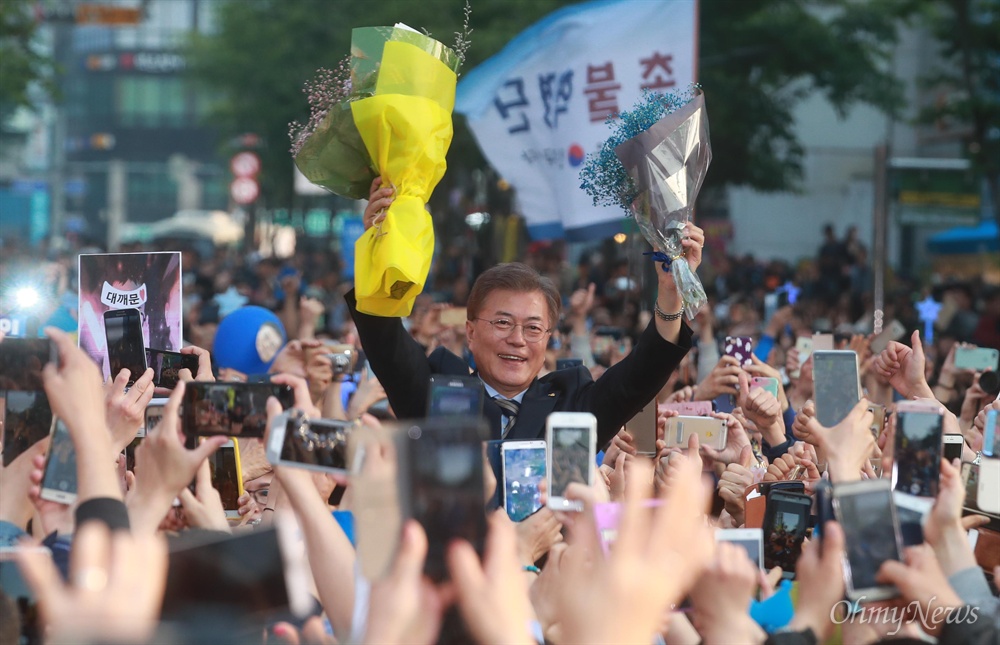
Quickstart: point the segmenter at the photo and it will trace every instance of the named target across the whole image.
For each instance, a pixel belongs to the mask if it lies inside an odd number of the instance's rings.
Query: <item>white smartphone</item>
[[[290,409],[275,417],[272,421],[265,453],[269,463],[345,475],[349,473],[348,454],[348,440],[351,433],[358,425],[354,422],[326,419],[308,419],[300,410]]]
[[[542,507],[540,485],[545,480],[547,456],[546,442],[541,440],[529,441],[505,441],[501,446],[501,451],[505,509],[511,520],[517,522],[523,521]]]
[[[878,583],[875,578],[880,566],[887,560],[901,560],[902,546],[896,510],[888,480],[882,479],[872,479],[839,484],[833,488],[833,503],[835,515],[844,532],[846,545],[844,573],[848,600],[869,602],[897,597],[898,591],[895,586]]]
[[[763,530],[760,528],[743,528],[741,529],[716,529],[715,538],[717,542],[722,541],[731,542],[745,549],[750,560],[755,563],[758,568],[763,569]]]
[[[813,354],[814,395],[817,421],[824,427],[831,428],[840,423],[860,400],[861,393],[857,355],[854,351],[842,350],[816,350]]]
[[[554,510],[573,511],[583,511],[582,502],[566,499],[565,492],[570,483],[581,483],[588,486],[593,484],[595,466],[597,421],[595,416],[589,413],[555,412],[548,416],[546,424],[546,438],[548,446],[547,476],[548,488],[548,506]]]
[[[75,446],[67,428],[62,420],[57,418],[55,421],[47,459],[40,488],[40,498],[63,504],[71,504],[75,502],[77,495],[77,464]]]
[[[807,362],[813,351],[813,338],[810,336],[797,336],[795,347],[798,353],[799,367],[790,374],[789,376],[793,378],[798,378],[801,374],[801,366]]]
[[[964,446],[964,438],[962,434],[956,433],[947,433],[943,435],[943,458],[950,463],[956,459],[962,459]]]
[[[167,399],[163,398],[153,398],[147,405],[145,412],[144,424],[139,430],[136,437],[145,437],[159,424],[162,419],[164,409]]]
[[[976,502],[979,510],[995,515],[1000,515],[1000,428],[998,428],[998,411],[990,410],[986,416],[984,427],[984,439],[981,463],[979,467]]]

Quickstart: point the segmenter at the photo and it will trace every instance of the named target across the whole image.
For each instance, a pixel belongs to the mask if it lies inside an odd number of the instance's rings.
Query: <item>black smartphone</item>
[[[203,534],[200,540],[190,538],[183,543],[184,547],[171,549],[162,609],[163,620],[183,623],[218,614],[225,616],[267,614],[285,609],[289,606],[289,596],[279,539],[276,530],[257,530],[219,539],[217,533]]]
[[[47,362],[58,363],[58,349],[50,339],[5,338],[0,344],[0,390],[39,391],[43,390],[42,370]]]
[[[128,369],[131,373],[126,387],[131,387],[137,379],[141,377],[147,368],[145,348],[140,311],[134,308],[105,311],[104,317],[107,351],[111,378],[114,379],[122,369]]]
[[[782,567],[782,579],[795,579],[795,564],[801,553],[802,546],[809,524],[812,501],[808,495],[782,491],[773,491],[768,495],[763,526],[764,534],[764,556],[765,568],[769,570],[776,566]]]
[[[503,475],[502,452],[503,440],[490,440],[485,442],[485,451],[487,462],[487,466],[492,469],[496,483],[492,498],[487,503],[487,509],[491,511],[501,507],[505,502],[504,496]]]
[[[852,601],[858,600],[873,601],[896,597],[898,593],[895,587],[877,583],[875,578],[882,564],[889,560],[900,560],[902,550],[899,527],[892,495],[888,482],[882,478],[838,484],[834,489],[834,509],[844,532],[846,549],[845,579],[848,599]]]
[[[481,556],[487,530],[485,508],[483,468],[483,442],[488,436],[485,421],[477,417],[450,417],[414,421],[403,426],[397,436],[398,480],[399,496],[404,518],[415,518],[423,527],[429,540],[424,572],[435,582],[449,579],[445,556],[447,548],[455,539],[467,540]]]
[[[556,364],[556,369],[559,370],[574,368],[583,365],[583,360],[578,358],[563,358],[561,359],[557,359]]]
[[[215,382],[191,382],[185,389],[183,403],[182,423],[184,433],[190,436],[223,434],[231,436],[263,438],[267,421],[266,402],[270,396],[275,396],[285,410],[292,407],[295,399],[290,386],[269,383]]]
[[[33,445],[48,436],[52,429],[53,417],[45,391],[22,391],[0,391],[0,426],[3,430],[2,437],[2,454],[3,466],[6,467]]]
[[[897,403],[897,412],[892,477],[893,489],[916,497],[933,498],[937,496],[940,473],[940,461],[942,453],[943,431],[943,409],[940,404],[917,401],[905,401]]]
[[[439,375],[431,375],[430,382],[427,416],[432,418],[447,416],[482,416],[485,390],[481,381],[475,377]]]
[[[186,354],[171,351],[146,348],[146,355],[147,365],[154,370],[153,384],[157,387],[172,389],[176,386],[179,380],[179,371],[184,368],[188,369],[193,377],[197,374],[199,366],[198,356],[191,354]]]
[[[815,497],[815,508],[816,522],[813,530],[813,534],[818,536],[822,541],[825,527],[827,522],[836,520],[833,504],[833,488],[829,480],[821,479],[816,484],[814,489]]]
[[[77,492],[77,464],[75,447],[71,435],[62,420],[56,418],[40,489],[40,498],[64,504],[71,504],[76,500]]]

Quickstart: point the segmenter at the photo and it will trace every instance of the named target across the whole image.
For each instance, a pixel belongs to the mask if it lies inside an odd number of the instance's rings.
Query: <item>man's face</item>
[[[543,367],[549,334],[545,334],[538,342],[526,342],[522,325],[538,325],[547,330],[551,327],[546,299],[541,291],[521,292],[499,290],[489,293],[477,315],[478,320],[467,321],[468,344],[482,379],[501,394],[509,398],[526,389]],[[517,325],[508,337],[503,339],[497,338],[492,325],[488,321],[495,321],[499,319],[508,320]]]

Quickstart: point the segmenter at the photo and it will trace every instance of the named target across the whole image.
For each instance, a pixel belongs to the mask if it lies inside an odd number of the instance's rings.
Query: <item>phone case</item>
[[[739,337],[727,337],[725,341],[725,354],[733,357],[737,359],[742,367],[746,367],[752,364],[752,338],[743,336]]]
[[[956,368],[980,372],[990,370],[994,371],[998,369],[998,362],[1000,362],[1000,350],[989,348],[981,348],[957,347],[955,351],[954,362]]]
[[[725,421],[711,417],[680,416],[668,418],[664,439],[668,447],[674,447],[687,448],[689,437],[693,434],[699,435],[699,444],[714,447],[717,451],[725,448],[727,433],[727,427]]]
[[[638,453],[646,455],[656,455],[655,443],[656,439],[657,409],[655,401],[646,404],[634,417],[625,423],[625,429],[632,435]]]
[[[778,398],[779,392],[779,385],[778,380],[772,377],[752,377],[750,380],[751,387],[760,387],[771,394],[776,398]]]
[[[667,403],[660,406],[666,410],[672,410],[677,411],[680,415],[689,416],[710,416],[713,411],[713,406],[711,401],[689,401],[685,402]]]
[[[832,351],[835,349],[834,342],[834,338],[833,334],[825,333],[815,333],[812,338],[812,347],[813,351]]]

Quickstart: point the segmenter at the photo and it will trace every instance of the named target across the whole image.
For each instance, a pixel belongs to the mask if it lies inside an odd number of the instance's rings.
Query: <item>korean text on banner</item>
[[[664,92],[684,88],[695,81],[697,0],[599,0],[558,10],[521,33],[499,53],[460,79],[455,110],[466,115],[470,128],[488,160],[517,191],[518,204],[533,238],[593,239],[618,233],[623,218],[620,208],[596,207],[580,186],[579,172],[586,154],[595,152],[608,135],[605,118],[635,103],[645,90]]]

